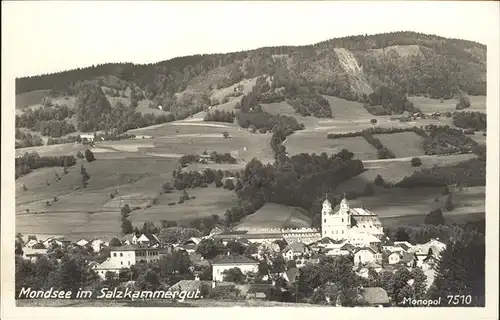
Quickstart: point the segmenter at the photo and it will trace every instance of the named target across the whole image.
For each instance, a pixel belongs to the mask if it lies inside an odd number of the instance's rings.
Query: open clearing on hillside
[[[293,134],[288,137],[284,144],[289,155],[294,155],[302,153],[314,153],[318,154],[325,152],[330,155],[340,152],[342,149],[346,149],[354,153],[355,158],[362,160],[377,159],[376,150],[361,137],[356,137],[332,139],[327,139],[325,132],[303,132],[299,133]]]
[[[30,106],[35,105],[37,105],[41,103],[43,98],[50,94],[50,90],[33,90],[35,91],[25,92],[27,93],[17,94],[15,97],[15,105],[16,109],[23,109]]]
[[[356,191],[361,192],[367,183],[372,183],[379,173],[385,181],[394,184],[416,171],[426,168],[431,168],[434,166],[454,165],[459,163],[477,157],[473,154],[458,154],[460,155],[442,156],[421,156],[422,165],[419,167],[413,167],[411,164],[411,157],[403,159],[370,160],[363,162],[364,168],[367,170],[359,175],[341,184],[337,189],[339,192]]]
[[[331,108],[333,117],[339,119],[357,119],[362,120],[364,119],[369,121],[373,116],[365,109],[361,103],[347,100],[331,96],[324,95],[323,97],[328,100]]]
[[[401,133],[383,134],[378,134],[373,136],[380,140],[383,145],[393,152],[396,158],[414,156],[418,156],[426,154],[422,145],[423,143],[423,138],[415,133],[413,132],[399,132]]]
[[[452,112],[456,110],[457,99],[449,99],[442,102],[438,99],[434,99],[418,96],[411,96],[407,98],[418,108],[425,113],[431,113],[436,111],[443,112]],[[486,96],[469,96],[471,107],[461,111],[476,111],[486,113]]]

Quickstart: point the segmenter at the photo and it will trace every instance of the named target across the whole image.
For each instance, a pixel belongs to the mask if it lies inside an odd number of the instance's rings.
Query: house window
[[[326,223],[326,219],[324,219],[324,223]]]
[[[120,253],[120,257],[123,257],[123,253]]]
[[[113,253],[113,256],[116,257],[118,255],[115,253]]]
[[[123,265],[123,261],[120,261],[121,265]]]
[[[343,224],[344,220],[342,217],[342,222]]]
[[[128,265],[130,266],[130,261],[128,261]]]

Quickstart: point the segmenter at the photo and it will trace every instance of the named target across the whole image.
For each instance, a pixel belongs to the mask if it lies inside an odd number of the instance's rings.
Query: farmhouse
[[[212,265],[212,278],[215,286],[217,282],[222,282],[224,277],[223,272],[230,269],[235,268],[239,268],[244,274],[248,272],[258,272],[258,265],[259,263],[255,260],[239,255],[227,255],[216,261]]]
[[[93,134],[80,134],[80,138],[82,141],[82,142],[86,141],[89,142],[93,142],[95,138],[95,135]]]

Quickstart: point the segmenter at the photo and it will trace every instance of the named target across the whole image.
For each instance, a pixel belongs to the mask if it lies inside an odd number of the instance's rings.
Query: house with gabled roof
[[[282,255],[285,260],[292,260],[296,258],[302,257],[305,253],[306,254],[310,252],[310,250],[307,245],[301,242],[295,242],[286,246],[281,252]]]
[[[250,272],[257,273],[258,269],[259,262],[255,260],[241,255],[236,255],[230,254],[226,255],[212,263],[212,278],[214,282],[223,281],[224,275],[224,271],[234,268],[239,268],[243,274]]]
[[[381,262],[382,260],[382,254],[378,252],[371,247],[363,247],[357,249],[354,254],[354,262],[356,265],[361,264],[365,264],[371,262]]]
[[[32,238],[33,239],[31,239],[27,242],[25,243],[24,247],[28,248],[32,248],[35,245],[39,243],[41,243],[37,240]]]
[[[83,239],[78,240],[75,244],[81,247],[83,247],[87,246],[90,242],[85,239],[81,238]]]

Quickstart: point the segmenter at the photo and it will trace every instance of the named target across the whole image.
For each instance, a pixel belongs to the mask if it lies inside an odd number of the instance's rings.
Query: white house
[[[95,137],[94,134],[80,134],[80,137],[82,141],[87,141],[91,142],[94,141]]]
[[[360,248],[355,251],[354,256],[354,262],[356,265],[360,264],[364,264],[372,262],[378,262],[382,261],[382,254],[377,252],[372,248],[368,247],[364,247],[366,248]]]
[[[235,268],[239,268],[244,275],[249,272],[258,273],[258,261],[239,255],[226,255],[212,264],[212,278],[214,282],[222,282],[224,277],[223,272],[230,269]]]
[[[131,245],[124,245],[126,246],[114,247],[110,248],[110,255],[108,259],[95,268],[96,272],[104,279],[106,272],[110,271],[116,273],[122,268],[128,268],[138,262],[145,262],[156,261],[160,259],[160,248],[153,248],[143,247]]]
[[[41,257],[46,255],[47,253],[47,249],[40,249],[24,248],[23,251],[23,259],[29,260],[33,262],[35,262]]]
[[[104,241],[103,241],[99,239],[93,239],[90,243],[91,247],[92,247],[94,252],[96,253],[100,252],[105,245]]]
[[[388,256],[388,263],[391,264],[396,264],[400,262],[403,256],[401,252],[395,251],[393,252],[391,252]]]
[[[290,244],[281,251],[282,255],[285,260],[292,260],[301,257],[305,254],[309,253],[310,251],[309,249],[304,243],[300,242],[295,242]]]
[[[24,247],[27,248],[33,248],[34,245],[35,247],[35,245],[40,243],[39,241],[34,239],[30,239],[27,243],[25,243]]]

